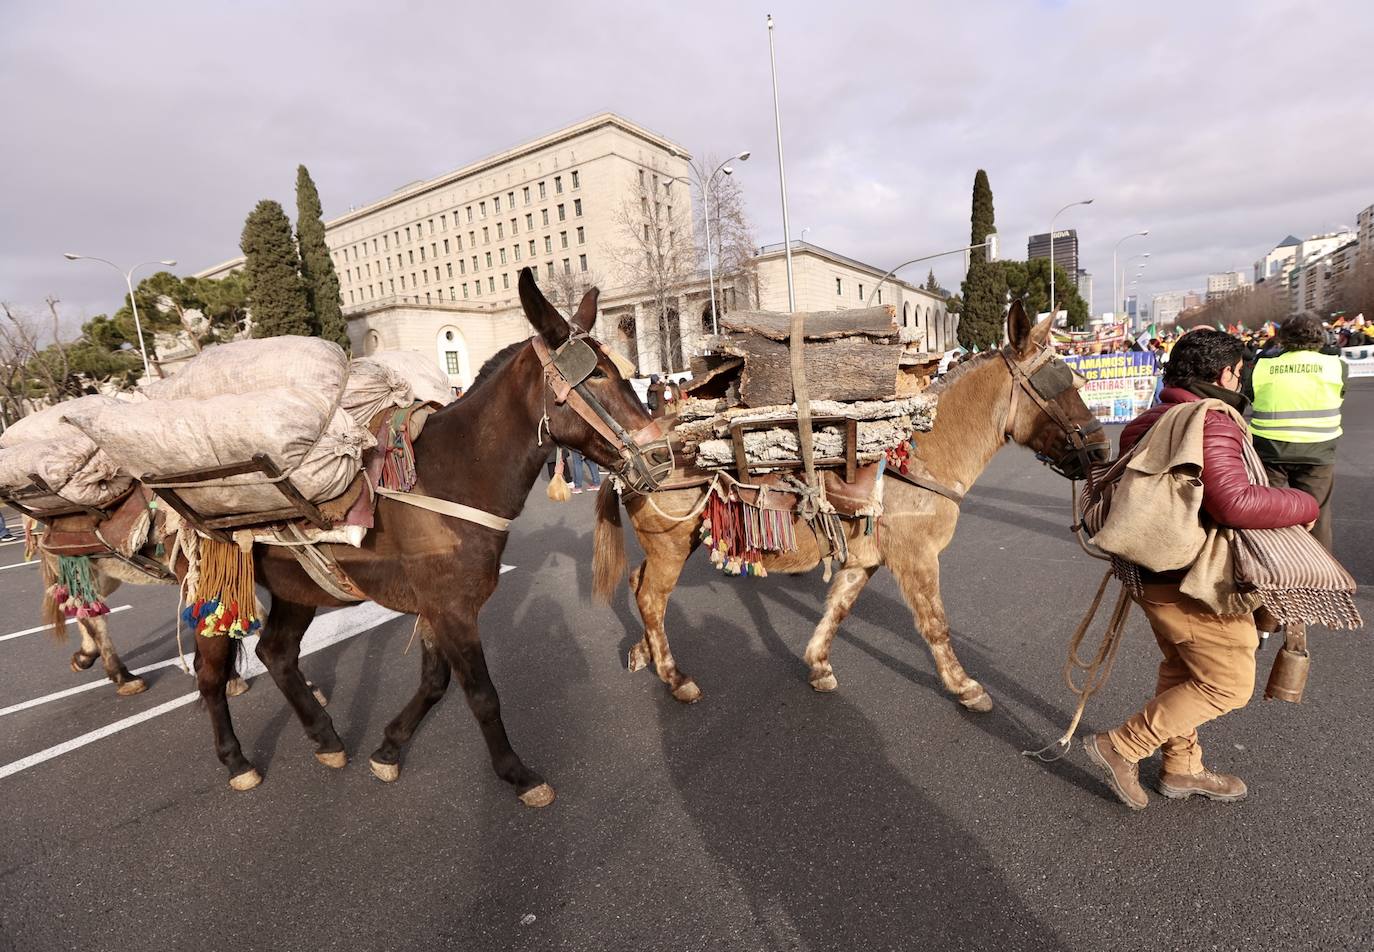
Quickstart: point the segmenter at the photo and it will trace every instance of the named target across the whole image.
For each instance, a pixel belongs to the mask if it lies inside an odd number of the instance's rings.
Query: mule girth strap
[[[404,492],[378,487],[376,492],[381,496],[419,508],[471,522],[499,532],[507,532],[513,520],[498,516],[480,509],[447,500],[411,492]]]
[[[911,473],[904,473],[892,468],[885,469],[884,475],[898,479],[916,487],[938,494],[950,500],[957,506],[961,505],[966,494],[932,479],[928,479]]]

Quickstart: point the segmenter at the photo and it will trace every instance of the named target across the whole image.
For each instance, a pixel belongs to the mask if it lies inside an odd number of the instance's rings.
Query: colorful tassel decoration
[[[87,618],[107,614],[110,610],[101,597],[95,585],[88,556],[59,556],[57,574],[53,584],[48,588],[47,593],[53,604],[59,607],[66,618]]]
[[[753,505],[744,502],[735,491],[718,484],[713,486],[703,511],[700,533],[713,564],[727,575],[766,577],[767,571],[763,563],[764,553],[792,551],[797,546],[792,512]]]
[[[414,447],[409,434],[409,422],[413,407],[400,409],[393,412],[378,434],[383,453],[383,459],[379,482],[383,488],[405,492],[412,490],[418,478],[415,464]]]
[[[241,638],[257,632],[262,626],[256,615],[255,579],[251,549],[246,552],[238,544],[221,542],[211,538],[200,538],[198,542],[198,574],[195,592],[182,613],[183,620],[196,634],[208,637],[225,636]]]
[[[555,502],[568,502],[571,498],[571,490],[564,477],[564,460],[561,448],[555,447],[556,460],[554,473],[550,480],[547,490],[548,497]]]

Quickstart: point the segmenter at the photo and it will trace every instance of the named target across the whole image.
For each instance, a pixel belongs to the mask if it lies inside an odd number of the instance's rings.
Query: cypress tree
[[[297,210],[297,235],[301,264],[300,270],[318,336],[341,345],[347,353],[350,348],[346,321],[341,312],[340,285],[326,242],[321,205],[316,186],[305,166],[299,165],[296,186]]]
[[[970,252],[970,265],[962,287],[963,307],[958,328],[959,343],[969,349],[987,350],[1000,344],[1003,334],[1003,319],[1006,288],[1005,277],[997,263],[989,261],[986,247]],[[972,199],[970,244],[980,244],[996,232],[992,193],[986,172],[980,168],[975,177]]]
[[[279,203],[263,199],[246,219],[240,245],[246,259],[244,270],[247,278],[249,302],[254,325],[254,336],[262,338],[284,335],[312,336],[311,318],[304,284],[299,273],[299,255],[292,235],[290,222]]]

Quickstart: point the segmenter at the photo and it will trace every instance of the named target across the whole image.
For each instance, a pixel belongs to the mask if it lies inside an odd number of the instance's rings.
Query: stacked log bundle
[[[693,360],[693,378],[678,409],[675,433],[700,468],[731,467],[736,459],[730,431],[737,423],[750,426],[742,435],[750,467],[796,461],[800,455],[789,346],[792,315],[761,311],[736,311],[721,318],[722,334],[711,341],[712,354]],[[918,342],[899,326],[893,305],[880,307],[806,314],[803,355],[812,417],[857,420],[857,459],[860,464],[877,461],[887,449],[932,426],[935,398],[922,395],[929,356],[918,352]],[[843,456],[846,425],[828,422],[812,428],[815,457],[833,459]],[[779,421],[777,427],[758,426],[773,420]]]

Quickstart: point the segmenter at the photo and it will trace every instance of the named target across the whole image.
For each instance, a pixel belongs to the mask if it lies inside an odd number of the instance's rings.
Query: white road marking
[[[302,642],[301,655],[305,656],[374,628],[402,614],[373,603],[364,603],[355,607],[329,613],[316,619],[311,625]],[[199,697],[199,692],[191,692],[140,713],[127,717],[42,751],[0,767],[0,779],[7,777],[191,703]],[[266,671],[253,652],[248,651],[243,677],[250,678]],[[154,666],[159,667],[177,663],[178,658],[171,658]],[[245,649],[256,646],[256,638],[245,639]]]
[[[514,570],[517,566],[502,563],[500,567],[499,574],[504,574],[507,572]]]
[[[4,566],[0,566],[0,571],[22,567],[35,566],[39,564],[38,560],[28,561]]]
[[[0,543],[0,547],[17,544],[25,540],[21,538],[16,538],[1,542]]]
[[[50,625],[39,626],[8,634],[0,635],[0,642],[20,637],[26,635],[46,631],[53,627]],[[111,609],[108,614],[114,614],[128,610],[133,606],[127,605],[123,605]],[[69,624],[75,624],[77,619],[69,619]]]

